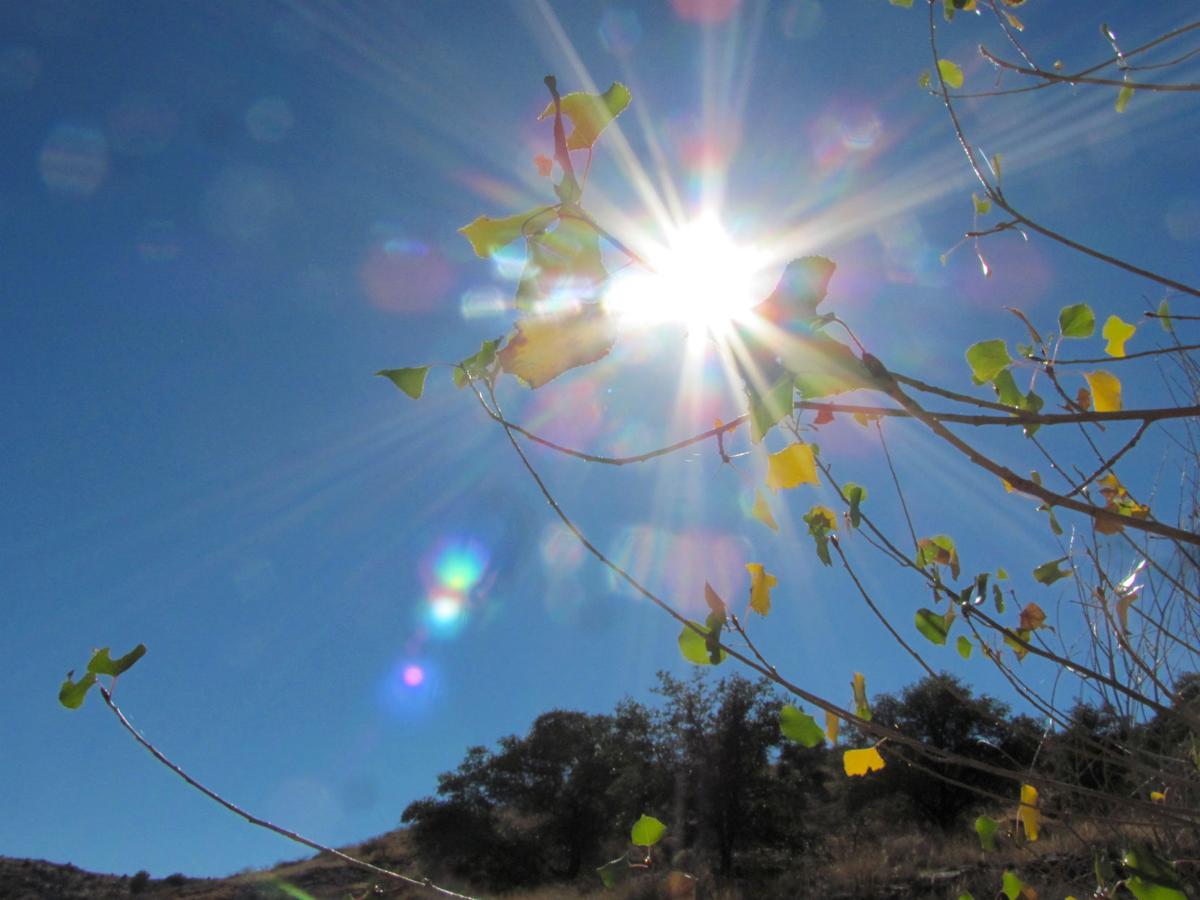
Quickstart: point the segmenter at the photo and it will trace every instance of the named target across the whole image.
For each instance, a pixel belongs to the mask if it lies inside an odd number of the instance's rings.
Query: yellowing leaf
[[[569,369],[597,361],[607,355],[615,341],[615,330],[603,308],[590,303],[577,311],[560,315],[530,317],[517,322],[515,331],[498,355],[503,370],[518,377],[531,388],[538,388]]]
[[[552,231],[541,230],[527,239],[527,259],[515,297],[516,306],[522,311],[550,314],[577,307],[579,303],[594,298],[608,276],[602,260],[598,232],[591,223],[576,217],[560,218]]]
[[[1044,612],[1036,603],[1030,602],[1026,606],[1020,613],[1019,629],[1023,630],[1027,630],[1031,631],[1036,630],[1042,626],[1046,617]]]
[[[1119,90],[1114,107],[1116,112],[1123,113],[1126,109],[1130,100],[1134,93],[1134,89],[1128,85],[1124,85]]]
[[[768,455],[768,468],[765,486],[775,491],[794,488],[802,484],[819,484],[812,447],[810,444],[794,443],[780,452]]]
[[[486,258],[523,235],[530,235],[547,227],[554,219],[556,213],[553,208],[540,207],[514,215],[498,219],[485,216],[480,216],[459,230],[468,240],[479,257]]]
[[[778,584],[776,577],[765,572],[763,565],[758,563],[750,563],[745,566],[751,577],[750,600],[750,608],[761,615],[765,616],[769,614],[771,605],[770,589]]]
[[[825,733],[828,740],[831,745],[836,743],[838,737],[840,725],[840,718],[826,710],[825,717]]]
[[[963,74],[961,69],[957,64],[945,59],[940,59],[938,62],[938,67],[943,80],[947,87],[957,89],[962,87],[964,82]]]
[[[860,718],[869,721],[872,716],[866,692],[865,677],[861,672],[855,672],[853,679],[851,683],[853,692],[856,710],[856,715]]]
[[[1027,784],[1022,784],[1020,794],[1020,805],[1018,813],[1018,817],[1029,841],[1036,841],[1038,837],[1040,824],[1040,811],[1038,807],[1038,791],[1034,786]]]
[[[1106,321],[1101,334],[1107,341],[1105,352],[1111,356],[1120,358],[1125,356],[1125,344],[1137,330],[1135,326],[1125,322],[1116,315],[1111,315]]]
[[[1122,410],[1121,383],[1117,377],[1104,370],[1099,370],[1092,372],[1084,373],[1092,396],[1093,408],[1098,412],[1114,412]]]
[[[774,518],[770,508],[760,490],[755,489],[755,499],[751,511],[751,516],[773,530],[778,532],[778,524]]]
[[[1150,792],[1150,798],[1152,802],[1163,803],[1166,801],[1166,796],[1165,792],[1155,791]]]
[[[1015,29],[1019,31],[1024,31],[1024,26],[1021,20],[1015,15],[1005,11],[1005,15],[1010,25]]]
[[[601,95],[579,92],[570,93],[560,98],[560,107],[562,115],[569,119],[573,127],[567,138],[567,150],[577,150],[591,148],[604,128],[629,105],[631,98],[629,89],[621,82],[615,82]],[[554,115],[554,104],[552,100],[539,116],[539,122]]]
[[[845,773],[849,776],[863,776],[872,771],[882,770],[885,766],[885,761],[874,746],[870,748],[849,750],[843,753],[843,765]]]

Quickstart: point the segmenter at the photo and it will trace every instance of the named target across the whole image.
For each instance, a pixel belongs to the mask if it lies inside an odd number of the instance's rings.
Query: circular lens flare
[[[746,315],[762,298],[761,290],[765,260],[757,253],[736,243],[713,215],[706,215],[674,231],[665,245],[647,255],[648,270],[627,270],[629,274],[617,280],[607,294],[605,302],[609,309],[631,324],[655,325],[673,322],[685,324],[691,335],[702,338],[709,334],[719,337],[729,332],[732,322]]]
[[[411,664],[404,667],[402,675],[403,682],[409,687],[415,688],[423,683],[425,679],[425,672],[419,665]]]

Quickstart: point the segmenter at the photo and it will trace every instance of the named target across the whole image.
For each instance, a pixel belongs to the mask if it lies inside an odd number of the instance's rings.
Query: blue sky
[[[8,8],[0,46],[0,323],[5,504],[0,509],[0,646],[9,662],[0,753],[0,854],[46,858],[102,871],[217,875],[300,855],[300,849],[229,816],[154,763],[95,700],[70,715],[54,701],[60,679],[99,646],[150,648],[116,693],[135,725],[190,772],[258,814],[337,845],[385,831],[473,744],[489,744],[552,707],[605,711],[625,695],[649,701],[656,670],[684,673],[672,621],[620,587],[563,533],[496,426],[436,368],[418,404],[372,374],[382,368],[458,360],[511,326],[512,267],[478,259],[456,230],[480,214],[508,215],[551,197],[532,160],[551,149],[542,76],[553,71],[565,91],[626,82],[634,102],[598,146],[584,203],[631,244],[653,233],[654,198],[674,198],[682,221],[712,207],[733,238],[779,257],[820,253],[838,262],[829,303],[892,368],[968,388],[962,348],[985,337],[1022,338],[1004,304],[1053,322],[1059,306],[1084,300],[1131,320],[1164,297],[1159,287],[1079,259],[1043,240],[1000,237],[983,245],[995,274],[984,280],[969,245],[938,261],[971,225],[970,176],[939,105],[916,86],[929,57],[924,14],[875,0],[743,2],[705,23],[679,3],[160,3],[49,0]],[[837,573],[817,566],[798,517],[814,499],[783,501],[793,521],[777,537],[746,515],[763,461],[749,456],[732,472],[707,445],[649,464],[610,470],[531,451],[555,493],[593,539],[684,610],[700,610],[705,579],[733,598],[745,593],[744,562],[761,561],[780,578],[772,618],[754,624],[764,646],[796,682],[844,702],[855,669],[879,692],[918,677]],[[1124,117],[1112,112],[1113,91],[1061,90],[963,105],[965,120],[987,153],[1004,153],[1006,190],[1068,233],[1187,280],[1195,268],[1200,212],[1193,180],[1195,100],[1137,96]],[[611,357],[532,392],[505,378],[499,394],[509,415],[565,443],[606,454],[646,451],[742,412],[713,355],[697,359],[678,326],[624,331]],[[964,558],[1017,571],[1060,554],[1026,502],[999,494],[994,481],[900,427],[892,439],[922,531],[955,533]],[[1081,19],[1033,2],[1021,11],[1034,52],[1083,66],[1105,56],[1101,20],[1131,46],[1177,23],[1168,12],[1098,2]],[[817,437],[843,477],[868,484],[881,515],[894,511],[877,445],[856,423],[840,420]],[[998,39],[994,27],[970,16],[940,30],[944,55],[962,62],[969,86],[994,83],[972,48]],[[901,623],[925,600],[851,540],[866,579]],[[1003,696],[998,679],[948,653],[939,661]],[[1149,490],[1159,443],[1125,479]],[[1126,381],[1151,406],[1158,380]],[[1014,435],[990,445],[1024,452]]]

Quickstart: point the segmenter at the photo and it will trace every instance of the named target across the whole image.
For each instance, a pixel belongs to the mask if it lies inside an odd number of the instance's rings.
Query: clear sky
[[[633,246],[708,212],[742,245],[762,250],[768,289],[789,257],[820,252],[838,263],[828,302],[892,368],[970,389],[962,348],[977,339],[1022,337],[1006,303],[1052,324],[1060,306],[1082,300],[1131,320],[1164,297],[1159,287],[1081,260],[1043,240],[1004,236],[983,245],[995,274],[985,280],[969,245],[938,261],[971,226],[971,178],[942,110],[916,83],[929,58],[924,12],[872,0],[572,2],[175,2],[43,0],[0,7],[0,472],[0,648],[8,665],[0,694],[0,854],[45,858],[106,872],[217,875],[302,855],[301,849],[228,815],[147,757],[95,698],[73,715],[54,700],[61,679],[100,646],[150,648],[115,697],[139,729],[194,775],[261,815],[335,845],[382,833],[474,744],[490,744],[553,707],[605,711],[625,695],[649,701],[656,669],[683,673],[675,623],[618,585],[562,531],[497,428],[441,368],[414,404],[374,371],[461,358],[511,327],[516,249],[498,264],[477,258],[456,230],[480,214],[507,215],[552,198],[533,158],[552,151],[543,75],[555,72],[564,91],[628,84],[634,102],[598,145],[585,204]],[[709,444],[649,464],[608,470],[532,450],[552,489],[594,540],[681,608],[702,616],[705,579],[734,599],[746,594],[745,562],[762,561],[779,579],[772,618],[753,625],[785,673],[815,691],[846,702],[855,669],[878,692],[919,677],[837,574],[816,564],[799,516],[820,492],[782,508],[780,537],[747,515],[762,457],[724,468]],[[1194,275],[1200,235],[1194,99],[1140,96],[1118,117],[1112,90],[1065,89],[964,104],[966,123],[986,151],[1005,155],[1005,188],[1065,231],[1185,279]],[[604,454],[646,451],[740,414],[742,404],[711,351],[673,326],[625,329],[611,357],[532,392],[503,378],[499,395],[509,415],[560,441]],[[954,533],[963,556],[1020,571],[1059,554],[1028,504],[901,427],[894,444],[923,531]],[[1031,49],[1081,66],[1105,57],[1101,20],[1132,46],[1174,24],[1183,4],[1029,2],[1021,11]],[[867,484],[881,513],[894,508],[876,443],[855,422],[839,420],[816,438],[843,477]],[[995,83],[973,48],[1000,40],[993,24],[968,16],[940,30],[945,55],[962,63],[969,86]],[[850,540],[867,580],[902,623],[925,598]],[[1003,696],[998,680],[948,652],[939,661]]]

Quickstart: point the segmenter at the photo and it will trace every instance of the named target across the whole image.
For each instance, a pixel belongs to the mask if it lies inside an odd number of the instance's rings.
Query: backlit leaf
[[[855,713],[859,718],[870,721],[872,716],[866,692],[865,677],[862,673],[856,671],[851,682],[855,706]]]
[[[921,72],[918,77],[918,83],[921,88],[925,89],[929,89],[931,85],[931,75],[930,70],[926,69]],[[945,257],[943,254],[942,259],[942,264],[945,265]]]
[[[1041,816],[1038,806],[1038,791],[1034,786],[1027,784],[1022,784],[1020,791],[1020,803],[1018,811],[1018,817],[1028,841],[1034,841],[1038,840]]]
[[[77,683],[73,679],[73,670],[67,676],[60,688],[59,697],[60,702],[65,708],[76,709],[82,705],[88,691],[97,681],[97,675],[93,672],[87,672]]]
[[[567,150],[577,150],[591,148],[601,133],[630,103],[631,95],[627,87],[619,82],[614,82],[602,95],[579,92],[568,93],[560,98],[560,107],[562,115],[571,121],[573,128],[567,136]],[[539,116],[539,121],[554,116],[554,104],[552,100]]]
[[[1012,362],[1005,340],[995,339],[972,344],[966,351],[966,358],[975,380],[979,383],[986,383],[991,381]]]
[[[540,232],[527,238],[527,258],[515,297],[516,307],[522,311],[543,314],[553,314],[578,308],[579,304],[596,297],[608,274],[602,261],[598,232],[590,222],[575,216],[566,216],[559,219],[553,230]]]
[[[1064,569],[1060,565],[1068,559],[1066,556],[1046,562],[1036,567],[1032,573],[1035,580],[1045,585],[1050,585],[1061,579],[1069,577],[1074,573],[1070,568]]]
[[[666,830],[666,825],[656,818],[643,814],[634,825],[631,830],[631,843],[640,846],[652,846],[658,842]]]
[[[957,651],[963,659],[969,659],[972,654],[973,649],[973,645],[968,637],[960,635],[957,640],[956,645]]]
[[[964,82],[963,74],[961,69],[958,65],[951,61],[946,59],[938,59],[938,68],[942,78],[948,88],[958,89],[962,87]]]
[[[1098,412],[1113,412],[1122,410],[1122,391],[1120,379],[1108,372],[1101,369],[1096,371],[1084,373],[1092,396],[1093,408]]]
[[[1059,317],[1060,331],[1063,337],[1076,338],[1086,338],[1091,337],[1095,329],[1095,317],[1092,308],[1085,302],[1064,307],[1060,310]]]
[[[755,493],[755,499],[751,511],[751,516],[773,530],[778,532],[778,524],[774,518],[770,508],[760,490],[756,488]]]
[[[872,386],[872,379],[861,361],[848,346],[823,334],[807,336],[793,334],[788,336],[778,348],[779,357],[784,367],[792,373],[795,388],[803,399],[812,400]]]
[[[615,330],[606,312],[597,304],[588,304],[579,310],[558,315],[529,317],[518,321],[514,332],[498,355],[503,370],[516,376],[531,388],[537,388],[570,369],[597,361],[607,355],[615,341]]]
[[[818,558],[823,564],[828,566],[832,564],[828,546],[830,533],[836,531],[836,514],[829,508],[822,505],[815,505],[803,517],[803,521],[808,525],[809,534],[813,537]]]
[[[861,520],[861,505],[867,498],[868,494],[865,488],[853,482],[848,482],[843,485],[842,492],[849,504],[849,514],[851,523],[855,528],[859,527]]]
[[[768,455],[768,467],[765,486],[775,491],[794,488],[802,484],[819,484],[812,444],[795,443],[776,453]]]
[[[1127,85],[1120,87],[1114,107],[1116,112],[1120,113],[1124,113],[1134,93],[1134,89]]]
[[[1030,602],[1020,611],[1019,629],[1033,631],[1042,627],[1046,617],[1045,613],[1036,603]]]
[[[874,746],[870,748],[848,750],[843,753],[843,766],[845,773],[849,776],[863,776],[872,771],[882,770],[885,766],[885,761]]]
[[[495,360],[498,346],[503,337],[490,340],[486,340],[481,343],[480,350],[471,356],[464,359],[452,370],[452,376],[455,386],[459,388],[465,387],[471,379],[477,380],[486,379]]]
[[[478,257],[487,258],[520,237],[531,235],[548,227],[554,220],[557,215],[555,208],[542,206],[510,216],[498,219],[485,216],[480,216],[458,231],[469,240]]]
[[[943,615],[926,608],[918,609],[915,618],[915,623],[917,628],[924,637],[933,643],[939,645],[945,645],[948,632],[948,624]]]
[[[778,584],[777,577],[765,572],[763,565],[758,563],[750,563],[745,566],[751,577],[750,598],[750,608],[761,615],[765,616],[769,614],[771,605],[770,589]]]
[[[943,565],[950,567],[952,577],[958,579],[960,572],[960,564],[955,543],[951,537],[943,533],[930,538],[923,538],[918,541],[918,550],[916,562],[919,566],[925,567],[932,564]]]
[[[1157,317],[1160,324],[1164,331],[1171,333],[1174,331],[1173,323],[1170,316],[1170,311],[1168,302],[1165,298],[1159,305],[1157,309]]]
[[[723,600],[710,585],[706,581],[705,586],[705,599],[711,613],[725,619],[727,614],[726,605]]]
[[[995,842],[995,834],[998,828],[998,823],[993,819],[987,816],[979,816],[975,821],[975,829],[980,840],[981,846],[984,851],[993,851],[996,849]]]
[[[982,197],[972,192],[972,199],[974,211],[976,215],[985,215],[991,210],[992,202],[986,195]]]
[[[828,740],[832,744],[836,744],[840,727],[840,718],[831,712],[825,711],[825,734]]]
[[[700,633],[687,626],[682,629],[678,638],[678,642],[681,653],[686,660],[697,665],[714,665],[707,642],[707,636],[712,632],[709,627],[695,623]],[[719,650],[718,664],[726,658],[727,654],[724,650]]]
[[[825,299],[830,281],[836,269],[836,264],[825,257],[811,256],[793,260],[787,264],[776,287],[771,294],[753,309],[760,317],[781,327],[799,320],[809,320],[817,315],[816,308]]]
[[[1110,315],[1106,321],[1101,334],[1108,341],[1105,351],[1108,355],[1119,358],[1125,356],[1125,344],[1137,330],[1135,326],[1125,322],[1116,315]]]
[[[765,393],[761,393],[751,385],[747,384],[752,443],[760,443],[765,435],[780,421],[793,411],[794,379],[790,372],[776,381]]]
[[[1014,632],[1006,630],[1004,634],[1004,643],[1012,649],[1018,660],[1022,660],[1028,654],[1029,650],[1028,645],[1033,634],[1028,631],[1020,631]]]
[[[817,747],[824,739],[824,734],[813,718],[793,705],[789,704],[782,707],[780,714],[780,730],[785,737],[808,748]]]
[[[426,379],[430,366],[427,366],[382,370],[375,374],[390,379],[396,386],[413,399],[418,399],[422,396]]]
[[[1009,12],[1005,12],[1005,16],[1011,26],[1018,31],[1023,31],[1024,27],[1023,22],[1014,14]]]
[[[87,671],[99,675],[118,676],[133,666],[146,652],[145,644],[138,644],[133,650],[116,660],[111,659],[108,647],[101,648],[95,652],[87,667]]]

